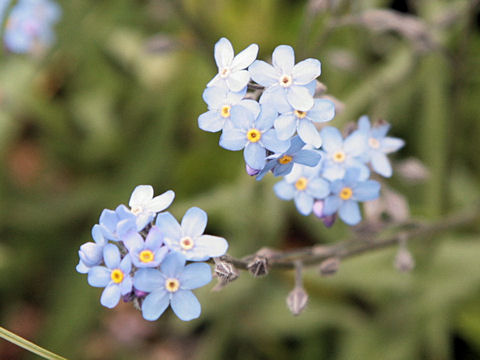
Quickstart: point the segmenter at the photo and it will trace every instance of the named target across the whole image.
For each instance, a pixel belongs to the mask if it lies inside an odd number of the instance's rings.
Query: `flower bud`
[[[327,227],[331,227],[334,223],[336,219],[336,213],[328,216],[323,214],[324,205],[324,201],[322,200],[316,200],[314,203],[313,208],[313,212],[316,217],[322,220],[325,226]]]
[[[294,316],[298,316],[304,309],[306,306],[308,299],[308,295],[304,289],[302,287],[296,286],[289,294],[287,297],[286,302],[289,309],[292,313]]]
[[[405,247],[401,247],[398,251],[395,257],[394,261],[394,265],[397,270],[401,272],[407,272],[411,271],[414,267],[415,265],[415,261],[412,256],[410,252]]]
[[[215,266],[214,270],[219,279],[223,280],[226,283],[231,282],[238,278],[239,274],[238,270],[230,263],[226,261],[218,260],[215,257]]]
[[[321,275],[326,276],[330,276],[335,274],[338,270],[340,263],[340,259],[336,257],[332,257],[325,260],[320,264],[319,269]]]
[[[267,275],[269,270],[268,265],[268,260],[265,256],[257,255],[256,255],[254,259],[250,262],[248,263],[247,268],[250,273],[254,276],[257,277]]]
[[[248,175],[252,176],[256,176],[260,171],[261,170],[251,168],[247,163],[246,166],[246,171]]]

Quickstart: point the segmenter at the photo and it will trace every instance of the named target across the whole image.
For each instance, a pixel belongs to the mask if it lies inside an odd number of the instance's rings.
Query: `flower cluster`
[[[61,10],[57,3],[50,0],[19,0],[12,9],[7,18],[4,33],[4,43],[6,48],[10,51],[16,53],[36,53],[51,45],[55,39],[55,34],[52,28],[54,24],[58,21],[61,15]],[[0,20],[3,20],[5,11],[10,1],[8,0],[0,0]]]
[[[203,234],[207,224],[207,214],[199,208],[193,207],[187,210],[180,223],[168,212],[163,212],[173,202],[174,192],[170,190],[155,198],[152,186],[142,185],[134,189],[129,202],[129,207],[121,205],[114,210],[105,209],[100,216],[99,223],[93,226],[92,231],[93,242],[87,242],[80,247],[79,254],[80,260],[76,268],[78,272],[88,274],[88,282],[91,286],[104,288],[100,301],[104,307],[114,308],[120,300],[137,302],[141,307],[143,317],[147,320],[157,320],[169,305],[181,320],[188,321],[199,317],[201,310],[200,304],[191,290],[204,286],[212,280],[210,266],[204,262],[210,258],[224,255],[229,245],[224,238]]]
[[[235,56],[231,43],[222,37],[215,46],[214,54],[219,73],[207,84],[203,97],[209,110],[198,117],[198,125],[203,130],[211,132],[221,131],[219,145],[228,150],[236,151],[243,150],[247,173],[260,180],[270,171],[275,176],[284,176],[283,180],[275,185],[274,190],[278,197],[285,200],[293,200],[299,212],[304,215],[315,214],[328,226],[332,225],[337,215],[347,224],[355,226],[361,219],[358,203],[379,197],[380,183],[369,179],[371,170],[386,178],[392,176],[392,169],[386,154],[397,150],[404,145],[403,140],[385,136],[390,126],[385,123],[372,127],[367,116],[361,117],[356,130],[344,138],[337,128],[326,125],[320,132],[316,125],[332,120],[335,116],[335,105],[331,100],[314,97],[318,77],[322,71],[320,61],[311,58],[295,63],[294,49],[286,44],[276,47],[272,55],[272,65],[257,59],[258,46],[254,43]],[[252,88],[261,88],[262,92],[257,101],[254,93],[248,92],[250,79],[257,84]]]

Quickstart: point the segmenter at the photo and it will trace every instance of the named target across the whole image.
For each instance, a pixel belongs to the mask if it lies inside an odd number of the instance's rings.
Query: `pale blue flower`
[[[218,69],[218,73],[207,85],[207,87],[216,86],[220,86],[225,87],[234,92],[238,92],[244,89],[250,80],[250,75],[246,68],[256,59],[258,52],[258,44],[252,44],[235,56],[232,45],[229,40],[225,38],[221,38],[215,45],[214,56]]]
[[[274,153],[282,153],[288,149],[290,145],[290,140],[279,140],[273,127],[274,121],[277,115],[276,111],[269,107],[263,106],[259,115],[256,119],[252,112],[243,107],[237,107],[232,110],[232,118],[233,128],[225,128],[220,139],[220,146],[228,150],[236,151],[244,149],[244,158],[247,165],[254,169],[261,170],[265,166],[267,153],[268,150]]]
[[[213,257],[218,257],[224,255],[228,248],[228,244],[225,238],[204,234],[208,218],[206,212],[197,207],[191,207],[185,214],[180,225],[177,221],[169,212],[162,213],[157,216],[156,224],[164,238],[164,242],[170,250],[181,253],[187,260],[194,261],[203,261]]]
[[[130,275],[131,267],[131,260],[128,254],[122,259],[118,247],[112,244],[107,244],[103,250],[103,258],[106,266],[96,266],[91,268],[88,273],[88,283],[94,287],[106,287],[102,293],[100,302],[104,307],[112,308],[117,305],[122,295],[126,295],[132,291],[132,279]]]
[[[318,60],[310,58],[302,61],[295,65],[295,60],[294,51],[292,47],[285,45],[281,45],[275,48],[272,57],[273,66],[261,60],[256,60],[248,69],[253,80],[266,88],[262,96],[268,97],[276,109],[279,111],[284,108],[286,103],[290,104],[293,108],[302,111],[308,111],[313,107],[314,103],[312,91],[315,86],[314,80],[321,74],[321,65]]]
[[[151,321],[157,320],[170,304],[175,314],[183,321],[189,321],[199,317],[201,312],[201,305],[191,290],[201,287],[209,283],[212,278],[210,266],[205,263],[191,263],[185,267],[186,260],[182,254],[176,252],[168,254],[160,266],[160,271],[155,269],[141,269],[137,271],[134,277],[134,284],[135,288],[141,291],[149,293],[142,302],[142,314],[145,319]]]
[[[100,217],[99,224],[102,225],[102,229],[106,238],[110,240],[119,241],[121,236],[125,235],[129,231],[137,229],[137,218],[126,206],[122,204],[117,207],[115,211],[108,209],[103,210]]]
[[[274,191],[278,197],[284,200],[294,200],[297,210],[303,215],[309,215],[312,211],[315,199],[324,199],[329,194],[330,190],[329,183],[318,175],[318,167],[312,167],[300,165],[295,165],[291,173],[286,176],[282,181],[274,185]]]
[[[77,272],[86,274],[91,267],[98,265],[102,262],[103,258],[103,248],[107,245],[107,241],[104,236],[104,231],[102,226],[98,224],[93,226],[91,233],[93,238],[95,242],[88,242],[80,246],[79,255],[80,260],[76,268]]]
[[[155,226],[152,226],[145,239],[136,231],[132,231],[123,236],[121,239],[128,250],[133,263],[137,268],[148,267],[157,267],[165,257],[169,249],[164,245],[163,236],[159,228]]]
[[[379,197],[380,185],[377,181],[371,180],[361,180],[359,169],[351,168],[347,170],[344,178],[332,182],[331,187],[331,195],[326,198],[324,202],[323,214],[328,216],[338,212],[339,217],[346,223],[350,225],[355,225],[361,221],[361,216],[358,202],[373,200]]]

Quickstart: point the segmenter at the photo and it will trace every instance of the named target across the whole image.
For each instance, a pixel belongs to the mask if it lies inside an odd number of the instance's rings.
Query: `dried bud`
[[[415,261],[412,256],[410,252],[405,247],[401,247],[398,251],[395,257],[394,264],[395,267],[398,271],[403,272],[407,272],[411,271],[414,267],[415,265]]]
[[[238,270],[230,263],[226,261],[224,261],[220,260],[216,258],[214,259],[215,263],[215,267],[214,270],[219,279],[223,280],[225,283],[231,282],[238,278],[239,274]]]
[[[325,260],[319,265],[320,274],[324,276],[328,276],[333,275],[338,271],[340,263],[340,259],[336,257],[332,257]]]
[[[296,316],[297,316],[303,311],[306,306],[308,299],[308,295],[305,290],[301,287],[296,286],[289,294],[287,297],[286,302],[289,309],[295,317]]]
[[[268,260],[265,256],[257,255],[256,255],[254,259],[248,263],[247,268],[250,273],[254,276],[257,277],[267,275],[269,270],[268,264]]]

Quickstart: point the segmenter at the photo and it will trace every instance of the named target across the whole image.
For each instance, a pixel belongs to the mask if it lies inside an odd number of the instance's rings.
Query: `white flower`
[[[138,231],[141,231],[153,218],[155,214],[164,210],[174,201],[175,194],[171,189],[162,194],[155,197],[153,187],[149,185],[140,185],[135,188],[130,197],[129,204],[132,213],[136,215],[137,218],[136,223]]]

